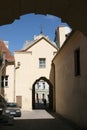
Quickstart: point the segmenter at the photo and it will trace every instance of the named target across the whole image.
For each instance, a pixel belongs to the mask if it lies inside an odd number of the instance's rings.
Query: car
[[[3,115],[6,107],[6,103],[7,103],[3,95],[0,94],[0,115]]]
[[[5,114],[6,106],[7,102],[3,95],[0,94],[0,125],[3,125],[1,124],[6,125],[13,125],[13,117]]]
[[[21,110],[17,103],[13,102],[7,102],[5,110],[5,114],[9,116],[17,117],[21,117]]]

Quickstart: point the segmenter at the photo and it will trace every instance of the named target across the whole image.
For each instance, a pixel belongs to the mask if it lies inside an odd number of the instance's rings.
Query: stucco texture
[[[69,119],[79,124],[80,125],[87,126],[87,91],[87,62],[86,58],[87,54],[87,39],[81,32],[75,31],[64,44],[54,59],[53,62],[55,65],[55,80],[56,104],[56,112]],[[80,75],[76,77],[74,71],[75,73],[74,55],[74,51],[79,48],[80,50]]]

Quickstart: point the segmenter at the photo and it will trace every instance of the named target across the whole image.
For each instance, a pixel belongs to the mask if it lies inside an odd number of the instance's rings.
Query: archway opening
[[[55,30],[56,30],[58,26],[69,26],[66,22],[62,22],[62,19],[61,18],[51,14],[43,15],[45,14],[37,14],[37,15],[33,13],[29,13],[31,14],[27,14],[20,17],[20,20],[15,20],[12,24],[4,25],[0,27],[0,39],[1,39],[6,43],[4,44],[8,45],[8,49],[10,50],[13,55],[14,53],[14,51],[18,50],[23,49],[24,45],[26,42],[27,41],[33,41],[35,35],[39,35],[42,32],[46,37],[47,35],[49,39],[54,42],[55,36]]]
[[[37,109],[41,108],[40,109],[46,108],[45,109],[49,107],[49,84],[45,81],[41,79],[41,80],[38,81],[35,85],[35,108]]]
[[[44,77],[41,77],[35,81],[32,87],[33,88],[32,91],[32,108],[35,109],[40,109],[53,110],[53,87],[51,83],[48,79]]]
[[[39,32],[40,34],[40,31],[44,32],[52,42],[55,46],[55,42],[53,42],[55,34],[55,29],[60,25],[67,25],[66,23],[62,23],[60,18],[58,18],[52,15],[46,15],[48,16],[42,15],[37,15],[33,14],[33,16],[33,17],[27,17],[27,15],[26,15],[19,20],[21,21],[16,21],[12,24],[7,26],[8,25],[1,27],[1,31],[0,36],[3,40],[5,40],[7,46],[9,45],[9,41],[11,43],[10,46],[9,50],[13,53],[14,53],[14,50],[24,49],[25,48],[20,48],[23,43],[26,45],[25,47],[27,47],[28,44],[26,43],[32,43],[31,38],[30,34],[34,36],[34,35],[38,35],[35,33]],[[45,102],[47,102],[49,107],[46,108],[53,109],[53,89],[52,85],[49,80],[46,79],[41,77],[38,81],[41,79],[49,86],[48,88],[49,92],[48,90],[48,95],[44,95],[44,94],[43,92],[41,98],[43,97],[47,99],[47,101]],[[33,95],[34,99],[33,97],[33,108],[37,108],[35,106],[35,99],[36,95],[37,95],[37,99],[38,98],[38,94],[37,93],[35,96],[35,92],[36,88],[34,88]],[[15,86],[14,88],[15,84],[14,86],[15,83],[13,82],[14,84],[13,83],[14,93],[15,91]],[[36,17],[37,17],[38,21],[35,21],[34,17]],[[29,23],[34,23],[29,26],[28,22]],[[38,30],[34,30],[34,27],[38,28],[36,29]],[[36,22],[40,24],[37,26]],[[13,44],[16,43],[16,46]],[[17,61],[20,62],[20,61],[21,60]],[[12,80],[15,81],[15,79]],[[49,100],[47,98],[48,96]],[[32,15],[32,14],[28,14],[31,15]],[[29,27],[31,26],[32,28]],[[52,30],[51,28],[52,26]],[[2,35],[3,33],[3,37]],[[31,42],[29,42],[30,40]],[[41,17],[38,17],[39,16]],[[34,19],[31,19],[32,18]],[[45,54],[45,51],[44,52]],[[22,63],[21,64],[22,66]],[[33,63],[32,64],[33,66]],[[21,85],[21,82],[20,83]]]

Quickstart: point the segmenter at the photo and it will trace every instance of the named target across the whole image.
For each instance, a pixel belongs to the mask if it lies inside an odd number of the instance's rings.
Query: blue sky
[[[50,15],[40,15],[30,14],[26,14],[28,15],[24,15],[20,17],[20,20],[16,20],[11,24],[0,26],[0,39],[2,39],[4,41],[8,41],[9,43],[9,49],[11,52],[12,53],[16,50],[20,50],[23,46],[25,41],[28,40],[33,40],[34,35],[39,35],[41,30],[43,31],[43,34],[49,36],[49,37],[52,41],[54,40],[55,32],[56,28],[61,25],[67,25],[66,23],[62,23],[60,18]]]

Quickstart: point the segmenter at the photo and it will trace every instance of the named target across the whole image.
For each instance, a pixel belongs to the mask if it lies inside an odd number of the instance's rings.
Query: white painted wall
[[[6,75],[8,75],[8,87],[6,87],[4,88],[4,92],[6,100],[10,102],[14,101],[14,65],[7,65],[6,70]]]
[[[53,52],[57,51],[58,50],[54,47],[44,39],[42,39],[39,41],[34,45],[26,51],[24,52],[15,52],[14,55],[16,64],[17,66],[17,62],[20,62],[20,66],[19,69],[16,69],[15,74],[15,90],[16,92],[15,97],[19,95],[20,96],[22,96],[22,109],[25,110],[31,110],[32,108],[32,86],[35,81],[39,78],[43,76],[47,78],[48,80],[49,78],[49,77],[51,66],[51,62],[54,56]],[[40,67],[39,69],[39,58],[46,58],[46,68],[41,69]]]

